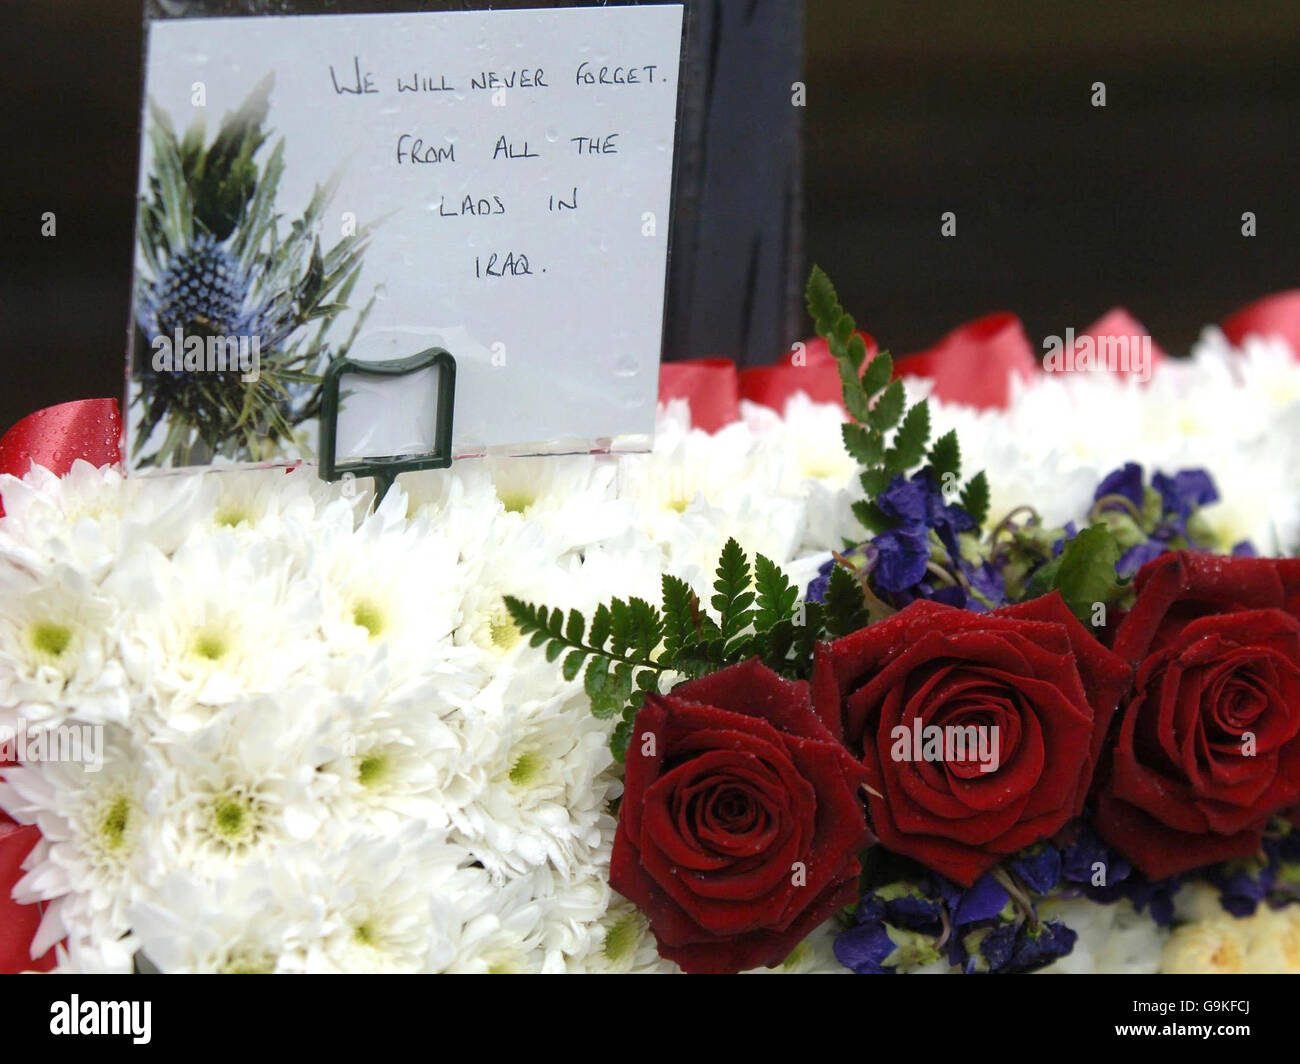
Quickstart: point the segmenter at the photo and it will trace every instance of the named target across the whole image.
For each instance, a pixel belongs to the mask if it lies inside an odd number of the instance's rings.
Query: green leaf
[[[1030,599],[1037,598],[1047,594],[1055,588],[1055,582],[1060,569],[1063,556],[1058,556],[1036,568],[1026,585],[1025,598]]]
[[[724,641],[730,639],[744,629],[750,622],[749,606],[754,602],[754,593],[748,590],[751,582],[751,572],[747,556],[734,538],[729,538],[720,556],[714,588],[717,593],[712,597],[712,605],[719,615],[721,631]]]
[[[631,596],[628,601],[628,606],[632,629],[632,656],[639,660],[649,660],[662,639],[664,626],[658,610],[643,599]]]
[[[877,534],[888,530],[893,523],[875,503],[865,500],[856,500],[852,505],[852,509],[855,516],[868,531]]]
[[[565,659],[562,670],[565,681],[571,681],[575,679],[581,670],[587,654],[580,650],[572,650]]]
[[[877,465],[883,460],[884,454],[883,438],[860,424],[845,422],[842,426],[842,435],[846,450],[852,458],[860,464],[869,467]]]
[[[975,520],[977,526],[982,527],[988,516],[990,497],[986,474],[982,471],[969,481],[961,493],[960,500],[962,508]]]
[[[796,627],[791,619],[787,618],[779,621],[761,635],[756,641],[756,649],[763,662],[770,668],[780,673],[788,672],[790,664],[788,658],[796,638]]]
[[[662,577],[662,596],[664,620],[664,657],[670,661],[694,638],[694,617],[698,609],[698,600],[692,588],[683,579],[665,573]]]
[[[570,611],[565,631],[566,638],[572,643],[582,643],[585,635],[585,619],[580,612],[575,609]]]
[[[1114,568],[1122,553],[1114,537],[1104,526],[1094,525],[1079,532],[1066,546],[1059,559],[1060,563],[1053,583],[1075,615],[1086,625],[1090,624],[1094,606],[1098,603],[1109,603],[1118,596],[1122,586]]]
[[[864,338],[860,333],[854,333],[850,338],[847,345],[847,352],[846,356],[856,374],[860,373],[867,356],[867,350]]]
[[[871,427],[883,432],[897,424],[902,414],[905,401],[905,393],[901,380],[893,380],[876,401],[870,412],[868,419]]]
[[[828,276],[819,266],[813,266],[805,294],[807,306],[819,335],[828,337],[839,317],[841,312],[836,292]]]
[[[960,475],[960,450],[956,430],[950,430],[937,440],[929,453],[929,463],[935,474],[936,480],[942,485],[945,474]]]
[[[831,571],[825,598],[825,622],[828,632],[833,636],[846,635],[864,626],[868,619],[862,589],[857,580],[842,566],[837,564]]]
[[[503,601],[511,618],[522,634],[530,634],[538,630],[539,626],[537,619],[538,608],[511,595],[505,595]]]
[[[597,608],[593,616],[589,638],[590,645],[598,650],[603,649],[610,633],[611,619],[609,608],[603,602]]]
[[[886,466],[892,473],[904,473],[920,462],[924,456],[930,433],[930,416],[927,402],[921,401],[909,409],[894,439],[894,444],[886,459]]]
[[[857,422],[866,424],[870,413],[869,394],[858,379],[854,370],[847,360],[839,360],[838,365],[845,407],[850,416]]]
[[[873,500],[887,489],[892,478],[889,472],[883,466],[864,470],[859,479],[861,485],[869,500]]]
[[[584,688],[591,702],[591,709],[594,716],[601,719],[608,719],[620,710],[625,702],[618,697],[615,681],[609,672],[610,661],[606,658],[598,657],[592,659],[584,678]]]
[[[626,754],[630,741],[634,719],[623,718],[616,726],[611,736],[610,743],[611,750],[617,762],[621,764],[625,762]]]
[[[890,383],[893,373],[893,360],[888,351],[882,351],[871,360],[862,376],[862,387],[867,394],[873,396],[882,390]]]
[[[610,653],[620,656],[626,655],[636,639],[632,614],[628,604],[619,599],[615,598],[610,601],[611,624]]]
[[[757,609],[754,616],[754,624],[757,632],[764,632],[791,616],[800,591],[776,564],[759,553],[755,559],[755,586],[757,590]]]
[[[539,607],[539,619],[543,619],[544,628],[553,636],[559,637],[563,634],[564,612],[558,608],[547,611],[545,607]]]

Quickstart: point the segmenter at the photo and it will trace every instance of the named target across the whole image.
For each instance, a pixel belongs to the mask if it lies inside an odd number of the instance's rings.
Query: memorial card
[[[127,410],[127,460],[131,470],[322,461],[322,417],[329,416],[327,462],[434,453],[451,456],[644,450],[653,433],[662,332],[683,11],[681,4],[592,8],[161,19],[148,22]]]

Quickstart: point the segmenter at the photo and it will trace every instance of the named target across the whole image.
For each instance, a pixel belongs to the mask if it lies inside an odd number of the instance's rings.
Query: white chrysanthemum
[[[1292,904],[1276,911],[1262,905],[1248,921],[1251,925],[1246,967],[1249,972],[1267,974],[1300,974],[1300,910]]]
[[[735,539],[751,559],[759,553],[779,565],[784,565],[795,557],[800,542],[804,539],[805,505],[802,499],[756,497],[740,501],[732,510],[722,511],[705,506],[693,508],[679,519],[667,539],[665,570],[689,583],[705,601],[709,598],[720,553],[728,539]]]
[[[1225,911],[1220,900],[1220,891],[1206,883],[1194,881],[1181,888],[1175,898],[1175,918],[1180,924],[1171,937],[1161,963],[1161,971],[1192,973],[1223,971],[1294,974],[1300,971],[1300,907],[1288,906],[1275,910],[1261,904],[1252,916],[1237,918]]]
[[[550,903],[538,885],[538,878],[546,875],[546,870],[540,870],[530,875],[515,879],[481,894],[461,928],[451,956],[444,961],[440,957],[431,970],[463,974],[529,974],[543,972],[546,959],[544,949],[545,922]]]
[[[473,644],[490,653],[494,659],[509,654],[521,645],[521,632],[511,617],[504,600],[507,594],[532,602],[550,602],[547,593],[557,585],[556,576],[564,550],[554,538],[547,535],[541,527],[510,514],[498,513],[484,527],[476,559],[468,564],[472,571],[462,604],[461,622],[453,637],[458,645]]]
[[[332,503],[330,520],[318,526],[318,541],[311,547],[313,571],[318,572],[323,602],[321,622],[326,640],[336,654],[353,654],[383,646],[392,660],[426,661],[450,645],[450,635],[458,625],[466,575],[460,567],[444,521],[423,514],[407,521],[407,500],[399,486],[390,491],[374,513],[367,515],[354,531],[350,526],[350,507],[345,514]]]
[[[598,919],[578,929],[564,951],[563,970],[572,973],[609,974],[621,973],[638,974],[679,974],[680,970],[675,964],[660,957],[655,939],[645,915],[631,903],[617,895],[611,895],[609,903]],[[607,867],[601,873],[607,875]]]
[[[261,974],[302,971],[304,958],[290,931],[296,926],[280,902],[273,885],[274,877],[266,865],[256,862],[207,880],[183,870],[169,874],[152,899],[133,904],[128,912],[144,961],[165,974],[215,973],[220,974]]]
[[[262,695],[237,700],[224,707],[203,729],[159,745],[151,804],[157,810],[154,816],[156,840],[152,856],[165,868],[197,869],[214,875],[251,859],[264,858],[277,844],[310,837],[325,816],[324,799],[333,779],[317,772],[314,730],[324,696],[316,690],[292,687],[278,696]]]
[[[741,417],[766,442],[776,443],[787,462],[788,490],[801,491],[807,481],[821,481],[840,489],[856,479],[857,466],[844,448],[842,432],[844,414],[837,404],[813,402],[803,391],[789,397],[782,412],[747,401],[741,403]]]
[[[342,497],[340,487],[322,482],[310,468],[235,470],[208,473],[200,476],[201,492],[198,507],[206,520],[195,523],[200,528],[213,526],[232,529],[245,539],[263,539],[282,531],[300,535],[315,523],[320,509]],[[365,499],[359,493],[346,501],[358,510]]]
[[[1138,913],[1129,901],[1101,904],[1083,898],[1063,899],[1042,901],[1038,910],[1044,919],[1060,919],[1079,936],[1071,953],[1058,959],[1042,971],[1048,973],[1084,974],[1153,974],[1158,970],[1161,948],[1169,936],[1168,930],[1157,925],[1148,913]]]
[[[122,659],[140,697],[141,709],[155,713],[167,726],[183,733],[202,726],[215,709],[243,696],[283,691],[308,668],[317,645],[323,598],[315,582],[305,575],[277,539],[243,543],[230,529],[217,529],[213,534],[190,539],[170,560],[148,544],[132,552],[105,585],[122,604]]]
[[[602,833],[613,826],[605,803],[617,793],[616,784],[603,773],[614,762],[608,747],[608,727],[593,717],[576,682],[570,695],[504,706],[498,718],[496,744],[482,763],[485,787],[472,803],[453,814],[453,821],[465,844],[497,879],[517,875],[548,861],[563,874],[568,874],[602,844]]]
[[[492,903],[494,892],[482,871],[467,867],[470,858],[462,848],[446,844],[438,835],[412,823],[406,830],[385,836],[341,835],[331,840],[323,853],[317,843],[294,854],[281,855],[300,883],[300,909],[317,914],[319,923],[302,936],[306,946],[306,970],[313,972],[403,972],[442,971],[451,967],[474,934],[471,923]]]
[[[1147,385],[1102,374],[1048,375],[1029,383],[1014,381],[1009,409],[979,411],[930,399],[935,434],[957,428],[966,474],[985,469],[991,489],[990,517],[995,521],[1017,505],[1034,505],[1049,526],[1084,520],[1097,483],[1108,472],[1131,460],[1143,465],[1148,476],[1191,468],[1207,469],[1224,499],[1202,514],[1224,549],[1249,538],[1262,553],[1283,553],[1300,540],[1300,444],[1292,430],[1300,397],[1300,364],[1277,342],[1250,340],[1241,351],[1230,348],[1217,330],[1209,329],[1189,361],[1166,361]],[[910,399],[928,390],[922,383],[908,381]]]
[[[511,459],[484,459],[481,472],[490,478],[504,510],[537,525],[558,541],[566,550],[582,548],[622,534],[633,520],[634,510],[631,502],[617,498],[616,485],[619,468],[617,460],[608,456],[581,455]]]
[[[148,804],[150,777],[144,758],[133,748],[126,731],[109,725],[102,733],[102,760],[36,762],[0,769],[0,807],[18,822],[38,825],[43,837],[23,863],[27,873],[14,888],[14,898],[22,903],[49,902],[31,947],[37,957],[64,938],[84,938],[93,947],[116,940],[130,930],[125,908],[144,891],[150,865],[149,840],[153,817]]]
[[[0,493],[4,497],[5,515],[0,520],[0,550],[18,553],[36,568],[57,563],[70,566],[95,583],[109,571],[126,544],[150,542],[165,553],[175,550],[202,510],[200,477],[126,478],[112,466],[99,468],[77,459],[66,476],[60,477],[37,465],[23,478],[0,476]]]
[[[393,831],[408,819],[420,820],[434,828],[446,828],[452,813],[478,797],[485,783],[471,752],[491,743],[491,723],[468,709],[479,688],[476,671],[447,672],[395,687],[385,669],[372,666],[362,674],[352,673],[347,662],[335,664],[330,685],[336,689],[355,688],[355,693],[335,695],[318,731],[318,779],[330,781],[322,793],[331,818],[337,823],[362,824]]]
[[[1246,972],[1250,935],[1243,922],[1226,915],[1220,919],[1200,921],[1183,925],[1175,929],[1165,945],[1159,964],[1159,971],[1164,974],[1240,974]]]
[[[68,566],[60,565],[38,578],[0,561],[0,722],[17,732],[24,721],[35,725],[54,724],[74,714],[84,720],[98,723],[126,721],[129,706],[123,670],[115,655],[120,616],[115,603],[92,585],[87,578]]]
[[[763,467],[753,461],[757,438],[744,422],[734,423],[712,434],[689,428],[671,417],[661,417],[652,455],[627,455],[620,459],[618,488],[620,496],[635,501],[643,529],[659,540],[673,526],[675,517],[701,505],[724,509],[752,495],[778,492],[782,470]]]
[[[135,936],[129,934],[119,938],[96,936],[93,940],[82,935],[75,934],[60,942],[55,948],[56,964],[51,974],[79,974],[114,975],[131,974],[135,969],[135,957],[139,942]]]

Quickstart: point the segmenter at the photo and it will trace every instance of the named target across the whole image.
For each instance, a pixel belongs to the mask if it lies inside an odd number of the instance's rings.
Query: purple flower
[[[1010,870],[1036,894],[1046,895],[1055,889],[1061,880],[1063,862],[1061,852],[1053,846],[1042,845],[1023,852],[1009,862]]]
[[[1143,470],[1141,465],[1131,462],[1118,469],[1113,471],[1102,480],[1094,495],[1094,502],[1108,495],[1118,495],[1128,500],[1137,511],[1141,512],[1143,505]]]
[[[1061,873],[1064,880],[1070,883],[1092,886],[1098,872],[1104,876],[1105,886],[1114,886],[1127,880],[1133,873],[1132,866],[1123,858],[1109,849],[1096,833],[1086,825],[1081,825],[1075,840],[1061,850]]]
[[[1074,539],[1078,532],[1075,522],[1071,521],[1066,523],[1063,529],[1063,536],[1054,541],[1052,548],[1052,558],[1059,557],[1069,542]]]
[[[1077,940],[1077,933],[1058,920],[1041,921],[1036,927],[1024,926],[1016,937],[1015,948],[1011,959],[1005,970],[1009,972],[1029,972],[1045,966],[1058,958],[1070,954]]]
[[[903,605],[919,597],[940,599],[938,591],[924,587],[931,550],[930,533],[934,531],[953,565],[962,565],[959,533],[976,529],[975,520],[961,507],[947,504],[931,470],[926,467],[908,479],[901,475],[895,476],[876,500],[881,511],[898,525],[875,537],[871,543],[880,551],[880,561],[872,573],[876,586],[895,597],[897,604]],[[949,594],[943,597],[956,605],[966,605],[965,593]]]
[[[829,585],[830,576],[837,562],[832,558],[827,561],[819,568],[818,573],[808,585],[805,595],[807,601],[821,603],[825,601],[826,592]]]
[[[1150,539],[1145,542],[1138,544],[1124,552],[1116,564],[1115,568],[1118,576],[1128,578],[1134,576],[1145,564],[1157,558],[1169,548],[1167,544],[1156,539]]]
[[[991,874],[986,874],[976,881],[973,886],[963,893],[955,909],[953,916],[953,924],[959,927],[996,918],[1007,905],[1010,899],[1006,891]]]
[[[890,938],[888,929],[882,920],[857,926],[840,933],[834,941],[833,948],[837,958],[841,964],[859,974],[896,974],[896,967],[888,961],[897,948],[896,943]]]
[[[1161,494],[1164,515],[1176,514],[1184,520],[1197,509],[1218,501],[1219,495],[1211,478],[1203,469],[1181,470],[1172,477],[1158,472],[1152,477],[1152,484]]]
[[[921,582],[925,577],[930,556],[930,548],[927,529],[923,524],[902,527],[880,534],[873,539],[872,544],[879,553],[879,559],[872,575],[876,586],[888,592],[905,592]]]
[[[906,524],[926,524],[930,510],[929,494],[933,481],[922,471],[909,480],[902,475],[895,476],[886,489],[877,498],[877,505],[889,517]]]
[[[805,597],[808,602],[824,602],[832,571],[838,563],[835,558],[831,558],[821,565],[816,576],[810,582],[806,590]],[[847,549],[841,556],[847,562],[861,570],[871,571],[877,561],[877,551],[869,543]]]

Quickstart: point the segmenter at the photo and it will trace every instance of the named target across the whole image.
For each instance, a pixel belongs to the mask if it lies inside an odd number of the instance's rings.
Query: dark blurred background
[[[1019,312],[1032,339],[1087,325],[1112,305],[1125,304],[1169,351],[1183,351],[1200,330],[1246,300],[1299,283],[1300,202],[1295,185],[1300,116],[1300,3],[1121,0],[939,3],[934,0],[807,0],[803,36],[807,106],[793,115],[783,84],[772,96],[774,111],[713,120],[744,135],[726,164],[762,176],[782,169],[780,188],[803,194],[804,226],[790,226],[781,244],[793,280],[814,261],[826,267],[861,324],[899,354],[925,346],[962,321],[999,308]],[[141,29],[139,0],[0,0],[4,96],[0,119],[4,204],[0,253],[0,336],[7,373],[0,395],[0,430],[38,406],[80,397],[120,394],[127,323],[138,128]],[[803,320],[784,310],[772,315],[773,327],[753,330],[690,303],[678,292],[667,331],[670,356],[730,354],[751,362],[770,360],[804,328]],[[700,0],[705,40],[716,62],[720,40],[777,0]],[[710,217],[686,203],[693,215],[696,277],[743,268],[744,253],[708,248]],[[780,52],[799,49],[799,33],[782,31],[777,48],[747,50],[731,74],[762,80],[762,64],[771,64],[773,83],[787,74]],[[803,175],[780,144],[785,129],[803,135]],[[43,211],[57,213],[57,237],[40,237]],[[944,211],[957,213],[957,236],[939,235]],[[1258,236],[1241,236],[1242,212],[1256,213]],[[1105,82],[1107,106],[1092,107],[1092,84]],[[784,302],[779,282],[760,298]]]

